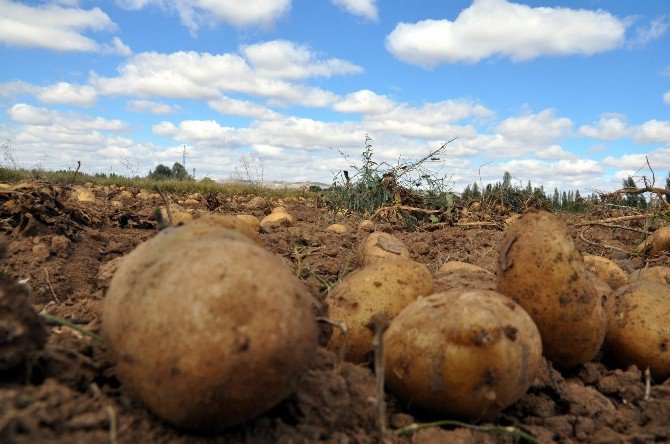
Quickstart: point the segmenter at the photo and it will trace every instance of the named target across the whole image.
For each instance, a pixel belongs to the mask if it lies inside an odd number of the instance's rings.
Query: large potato
[[[652,281],[642,280],[622,287],[613,294],[613,316],[609,318],[607,334],[605,342],[606,352],[612,356],[623,366],[628,366],[634,364],[641,369],[650,368],[651,374],[656,382],[661,382],[670,375],[670,287]]]
[[[656,266],[654,267],[650,267],[634,271],[631,276],[631,281],[634,282],[641,280],[649,280],[657,282],[666,285],[670,285],[670,267],[660,266]]]
[[[602,279],[614,290],[629,283],[629,276],[624,270],[611,260],[600,256],[588,255],[584,255],[583,258],[587,269],[595,274]]]
[[[315,352],[317,341],[316,320],[310,308],[310,293],[280,260],[235,231],[202,224],[194,224],[164,231],[138,247],[125,258],[112,280],[105,301],[103,313],[103,333],[116,365],[116,374],[126,389],[158,416],[177,427],[212,432],[242,422],[271,408],[292,393]]]
[[[255,229],[250,223],[243,219],[233,215],[211,214],[206,214],[198,218],[186,222],[187,225],[205,225],[209,226],[229,229],[237,232],[256,242],[259,242],[259,238]]]
[[[670,226],[660,228],[646,238],[638,247],[638,252],[644,254],[651,255],[655,255],[665,251],[670,251]]]
[[[496,290],[496,282],[495,275],[489,271],[475,265],[457,261],[451,261],[442,265],[438,270],[434,278],[435,286],[435,293],[459,288],[462,289],[471,289]]]
[[[360,263],[365,266],[370,264],[389,259],[409,259],[410,255],[409,251],[402,241],[389,233],[381,232],[373,232],[360,244],[357,250],[357,256]]]
[[[545,354],[556,366],[567,369],[590,360],[597,354],[604,340],[606,320],[602,299],[598,294],[566,225],[557,217],[544,211],[530,210],[508,229],[504,237],[498,263],[498,291],[517,301],[530,314],[541,332]]]
[[[470,420],[491,418],[521,397],[533,381],[542,361],[542,346],[539,332],[533,321],[523,308],[505,296],[490,290],[468,290],[460,289],[435,294],[419,299],[406,307],[393,321],[384,335],[385,376],[389,388],[402,402],[411,407],[445,416]]]
[[[358,363],[369,361],[373,353],[374,317],[380,315],[389,320],[396,316],[403,308],[420,296],[430,295],[433,291],[433,281],[425,266],[410,260],[393,260],[389,259],[362,268],[348,275],[335,286],[327,298],[330,320],[346,324],[348,330],[346,360]],[[339,350],[342,345],[342,335],[339,330],[335,330],[328,344],[328,349]]]

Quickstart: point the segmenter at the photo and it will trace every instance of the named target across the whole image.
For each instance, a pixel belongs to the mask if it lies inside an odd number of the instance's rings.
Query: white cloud
[[[127,104],[127,109],[131,111],[138,112],[146,112],[152,114],[169,114],[177,111],[178,107],[167,104],[164,103],[146,100],[130,100]]]
[[[560,187],[578,187],[591,184],[594,178],[602,175],[604,171],[603,166],[594,160],[590,159],[580,158],[581,159],[559,160],[554,162],[550,162],[533,159],[516,159],[506,162],[489,165],[482,169],[482,173],[489,177],[496,178],[500,177],[502,171],[508,171],[514,176],[521,178],[525,181],[531,179],[534,183],[545,184],[554,183]]]
[[[111,120],[99,117],[96,118],[69,113],[64,113],[44,108],[39,108],[23,103],[17,103],[6,111],[11,120],[18,123],[34,126],[48,126],[76,130],[111,131],[128,131],[128,126],[120,120],[114,119]]]
[[[463,10],[455,20],[426,20],[415,23],[399,23],[387,37],[386,47],[395,57],[406,62],[427,67],[431,67],[441,63],[467,62],[472,63],[494,56],[508,57],[515,61],[523,61],[546,55],[566,56],[576,54],[589,55],[618,47],[623,44],[627,24],[604,10],[593,11],[558,7],[532,7],[503,0],[475,0],[470,7]]]
[[[199,53],[191,51],[168,54],[149,52],[134,55],[118,68],[119,77],[105,77],[94,74],[90,80],[100,94],[148,97],[162,97],[215,100],[225,93],[240,93],[274,100],[278,103],[299,104],[305,106],[323,107],[339,101],[338,95],[318,88],[292,83],[279,79],[262,76],[246,63],[245,59],[236,54],[219,54]]]
[[[633,37],[627,43],[628,47],[633,48],[640,48],[645,46],[650,42],[659,38],[667,31],[668,25],[664,15],[653,20],[647,26],[641,26],[637,28]]]
[[[38,48],[59,51],[75,51],[86,52],[103,51],[103,46],[83,33],[87,31],[113,31],[117,29],[113,21],[99,8],[84,10],[77,7],[64,7],[53,4],[49,4],[42,6],[30,6],[8,0],[0,0],[0,43],[11,46]]]
[[[165,0],[117,0],[117,4],[127,9],[138,10],[150,5],[156,6],[166,11],[177,13],[182,23],[194,34],[202,25],[215,25],[223,22],[239,27],[245,27],[256,26],[269,27],[291,10],[291,0],[247,0],[243,1],[235,0],[177,0],[173,1]]]
[[[376,0],[331,0],[333,4],[334,4],[351,14],[355,15],[374,21],[378,20],[378,9],[376,4]]]
[[[653,119],[648,121],[637,127],[634,137],[635,141],[639,143],[661,143],[670,144],[670,121],[661,121]]]
[[[250,117],[260,120],[271,120],[280,118],[282,115],[264,106],[248,101],[235,99],[223,96],[222,98],[208,102],[208,106],[212,109],[222,114]]]
[[[36,93],[36,97],[40,102],[50,104],[72,104],[84,107],[89,107],[95,105],[97,94],[94,88],[89,85],[78,85],[65,82],[60,82],[55,84],[42,88]]]
[[[101,48],[101,52],[108,54],[113,54],[120,55],[126,57],[132,55],[132,51],[129,46],[125,45],[119,37],[114,37],[111,43],[102,45]]]
[[[292,42],[284,40],[275,40],[241,47],[245,58],[252,65],[259,76],[271,78],[298,80],[313,77],[330,77],[334,75],[351,74],[357,74],[363,72],[362,68],[350,62],[335,58],[324,60],[318,60],[313,52],[306,45],[298,45]]]
[[[536,157],[543,159],[556,160],[575,159],[575,154],[565,151],[561,146],[556,145],[552,145],[535,153]]]
[[[626,117],[622,115],[612,114],[605,114],[593,125],[584,125],[579,128],[579,134],[584,136],[601,140],[611,141],[630,136],[632,130],[627,126]]]
[[[663,97],[664,103],[669,104],[670,104],[670,91],[669,91],[665,93]]]
[[[651,166],[656,170],[657,179],[658,181],[658,170],[670,169],[670,147],[665,147],[656,149],[647,153],[642,153],[630,154],[619,156],[609,156],[602,160],[602,164],[609,166],[613,166],[629,170],[638,171],[645,168],[648,159]],[[652,175],[647,171],[646,174],[649,179]]]
[[[336,111],[348,113],[377,114],[387,113],[395,106],[395,102],[384,95],[379,95],[367,89],[358,91],[346,95],[344,99],[333,106]]]
[[[561,117],[555,117],[555,111],[551,109],[545,109],[539,113],[507,118],[497,126],[497,130],[509,141],[525,148],[525,149],[542,148],[570,135],[572,131],[572,122],[569,118]]]

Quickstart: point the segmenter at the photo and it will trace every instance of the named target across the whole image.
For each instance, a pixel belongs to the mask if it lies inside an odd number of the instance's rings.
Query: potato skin
[[[389,259],[362,268],[349,274],[333,288],[326,300],[329,306],[329,318],[334,321],[344,323],[348,329],[346,353],[345,357],[348,361],[359,363],[370,361],[373,348],[373,325],[375,316],[379,314],[389,320],[393,318],[406,306],[420,296],[425,296],[433,293],[433,281],[426,267],[412,260]],[[335,329],[327,347],[335,352],[341,348],[343,338],[340,330]]]
[[[559,368],[568,369],[592,359],[598,352],[603,342],[606,328],[606,317],[602,300],[588,274],[581,255],[577,249],[566,225],[557,217],[544,211],[530,210],[509,228],[504,236],[498,263],[498,291],[519,303],[532,317],[541,332],[545,355]]]
[[[359,246],[357,250],[357,256],[360,263],[364,266],[385,260],[392,259],[410,259],[410,254],[408,248],[404,245],[400,239],[388,233],[382,232],[373,232],[365,238],[365,239]]]
[[[233,230],[245,236],[256,243],[260,242],[257,232],[251,224],[243,219],[233,215],[211,214],[205,214],[205,215],[187,222],[186,225],[205,225]]]
[[[651,374],[656,383],[660,383],[670,376],[670,307],[670,287],[651,281],[641,280],[620,288],[612,295],[613,313],[608,322],[608,329],[605,342],[605,351],[625,367],[634,364],[641,369],[650,368]]]
[[[656,255],[664,251],[670,251],[670,225],[665,227],[662,227],[655,231],[650,235],[638,246],[638,252],[647,255]]]
[[[584,255],[583,258],[587,269],[605,281],[609,285],[611,289],[615,290],[624,285],[629,284],[629,276],[625,271],[614,262],[604,257],[592,255]]]
[[[468,420],[489,419],[520,398],[533,381],[542,363],[542,343],[538,329],[523,308],[510,299],[494,291],[457,289],[421,298],[406,307],[393,321],[384,336],[385,377],[390,390],[406,405],[448,417]]]
[[[116,374],[124,387],[163,420],[183,429],[213,432],[244,421],[273,407],[292,393],[315,352],[317,341],[316,320],[310,308],[310,294],[281,261],[237,232],[221,228],[197,224],[163,231],[128,254],[113,278],[104,303],[102,331],[116,366]]]
[[[451,261],[442,265],[438,270],[434,278],[435,286],[435,293],[459,288],[464,289],[473,289],[496,290],[496,279],[494,274],[489,271],[475,265],[457,261]]]
[[[631,276],[631,282],[635,282],[641,280],[649,280],[657,282],[664,285],[670,285],[670,267],[660,266],[655,266],[634,271]]]

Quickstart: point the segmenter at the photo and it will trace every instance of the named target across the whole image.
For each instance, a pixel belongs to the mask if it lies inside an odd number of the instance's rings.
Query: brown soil
[[[97,199],[92,203],[74,201],[68,188],[44,183],[29,183],[20,188],[0,189],[0,229],[6,233],[9,242],[2,263],[0,282],[0,337],[11,322],[22,322],[28,326],[20,346],[8,353],[4,336],[0,338],[0,362],[11,361],[0,375],[0,442],[108,442],[114,432],[118,442],[234,442],[331,443],[376,442],[375,380],[370,368],[346,363],[339,367],[335,354],[320,348],[297,393],[268,413],[215,437],[183,433],[161,422],[130,398],[116,378],[103,343],[66,327],[48,325],[48,339],[43,348],[43,322],[31,314],[30,307],[74,322],[97,333],[104,294],[120,257],[156,233],[153,215],[161,200],[154,196],[131,198],[116,187],[90,187]],[[670,442],[670,381],[652,386],[650,398],[645,400],[643,376],[638,368],[619,369],[605,359],[582,366],[568,374],[543,372],[525,396],[491,422],[498,425],[519,427],[545,442]],[[295,218],[295,223],[260,235],[266,247],[295,268],[316,296],[326,290],[323,281],[334,282],[356,267],[354,250],[367,233],[357,231],[359,216],[338,216],[299,197],[271,203],[285,206]],[[502,230],[447,227],[434,231],[406,232],[391,224],[378,224],[378,229],[390,232],[405,242],[414,258],[434,272],[448,259],[469,262],[494,272]],[[439,419],[413,415],[387,394],[389,431],[387,441],[431,443],[514,442],[511,435],[486,433],[462,428],[420,430],[412,435],[396,436],[393,431],[413,423]],[[629,272],[644,265],[643,260],[608,247],[632,251],[640,240],[639,233],[591,227],[583,231],[573,230],[580,251],[609,257]],[[195,215],[207,212],[250,213],[262,218],[271,210],[248,208],[250,197],[172,196],[172,202]],[[327,226],[336,222],[350,227],[349,235],[324,231]],[[565,216],[568,223],[599,218],[601,214]],[[670,265],[670,256],[649,261],[649,265]]]

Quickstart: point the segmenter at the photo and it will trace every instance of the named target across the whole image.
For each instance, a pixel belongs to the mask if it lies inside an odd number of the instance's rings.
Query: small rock
[[[98,270],[97,276],[97,280],[98,284],[102,287],[107,287],[113,276],[115,274],[124,258],[123,256],[111,260],[100,266]]]
[[[32,260],[36,263],[43,262],[49,257],[51,253],[49,248],[45,243],[40,243],[33,246],[32,250],[33,256]]]
[[[67,237],[63,236],[54,236],[51,238],[50,253],[59,256],[57,257],[67,258],[70,254],[70,249],[71,241]]]
[[[117,199],[124,203],[131,203],[134,199],[134,197],[132,193],[126,190],[125,190],[118,194]]]
[[[412,249],[415,254],[420,255],[425,255],[429,253],[430,253],[430,246],[425,242],[417,242],[412,245]]]
[[[120,201],[116,200],[112,200],[111,202],[110,200],[110,204],[113,208],[117,208],[119,209],[124,207],[124,204]]]

